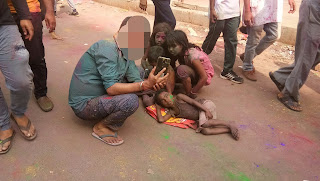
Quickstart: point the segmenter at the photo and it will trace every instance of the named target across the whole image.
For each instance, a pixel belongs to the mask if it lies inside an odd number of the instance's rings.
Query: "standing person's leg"
[[[170,6],[170,0],[152,0],[155,7],[155,13],[154,26],[159,23],[165,22],[169,24],[172,28],[173,29],[175,29],[176,24],[176,20],[174,15]]]
[[[2,52],[0,58],[0,68],[4,76],[6,81],[6,85],[10,91],[11,103],[11,109],[13,118],[17,123],[25,138],[29,140],[36,138],[36,132],[34,126],[30,122],[30,121],[25,115],[32,88],[32,80],[33,76],[32,72],[28,63],[29,58],[29,54],[25,47],[20,34],[16,25],[8,25],[6,26],[1,26],[0,35],[0,46]]]
[[[225,20],[216,20],[216,22],[214,23],[210,21],[209,27],[209,31],[202,45],[202,48],[204,52],[208,55],[211,53],[216,43],[216,42],[220,36],[220,35],[223,30],[225,26]]]
[[[27,40],[25,40],[23,35],[25,46],[29,52],[30,56],[29,60],[29,64],[33,72],[34,76],[33,80],[35,89],[34,90],[34,94],[38,104],[41,109],[46,112],[51,111],[53,108],[53,104],[51,100],[47,97],[47,69],[45,59],[45,52],[42,37],[43,39],[43,28],[41,16],[41,13],[31,13],[32,15],[32,22],[34,29],[34,36],[32,40],[31,41]],[[20,26],[19,27],[20,32],[22,35],[22,30]],[[20,20],[17,21],[17,25],[19,21]]]
[[[293,101],[299,102],[300,97],[299,93],[299,89],[303,86],[307,78],[312,67],[320,62],[319,58],[320,46],[320,31],[319,33],[320,25],[320,14],[316,11],[320,8],[318,3],[314,3],[310,0],[310,1],[306,0],[301,4],[300,11],[300,18],[297,31],[297,35],[296,42],[296,46],[295,65],[292,71],[285,81],[284,89],[281,91],[284,97],[290,96],[295,100]]]
[[[82,111],[78,112],[75,110],[77,116],[85,120],[103,120],[96,124],[93,128],[93,135],[97,138],[109,144],[114,145],[118,145],[123,143],[123,139],[117,135],[117,130],[122,126],[126,119],[136,111],[139,106],[139,101],[137,95],[133,94],[124,94],[122,95],[114,96],[110,96],[106,95],[98,97],[88,101],[87,106]]]
[[[308,34],[307,33],[309,30],[307,23],[308,21],[309,23],[309,14],[310,12],[307,4],[306,3],[302,3],[300,7],[299,14],[299,23],[297,29],[296,41],[295,48],[295,59],[294,63],[286,67],[283,67],[274,72],[269,74],[271,78],[277,86],[280,85],[280,90],[281,92],[289,76],[294,68],[296,67],[297,61],[301,61],[304,56],[305,47],[307,42],[305,41],[308,37],[307,38]],[[320,62],[319,58],[319,51],[315,60],[315,65],[318,59]],[[307,54],[308,57],[311,54]]]
[[[243,78],[242,78],[236,74],[233,70],[234,63],[235,63],[237,47],[238,40],[237,39],[237,32],[240,22],[240,17],[236,17],[225,20],[225,26],[223,30],[224,43],[225,51],[224,64],[224,68],[220,75],[221,78],[231,80],[231,81],[239,84],[243,83]]]
[[[279,35],[278,34],[278,28],[282,28],[278,26],[280,24],[276,22],[272,22],[274,23],[269,23],[265,24],[263,28],[266,33],[266,34],[260,41],[255,50],[255,56],[260,54],[277,40]]]
[[[244,76],[250,80],[255,81],[257,80],[255,75],[254,73],[254,69],[252,61],[256,55],[256,47],[258,46],[260,37],[263,29],[263,25],[258,25],[260,26],[255,26],[247,27],[248,35],[248,37],[245,50],[243,64],[243,72]]]

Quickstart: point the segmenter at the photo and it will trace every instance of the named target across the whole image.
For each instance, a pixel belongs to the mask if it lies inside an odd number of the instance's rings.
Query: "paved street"
[[[119,133],[125,141],[123,145],[115,147],[109,146],[91,136],[93,123],[83,121],[76,117],[68,104],[68,89],[73,71],[80,57],[95,42],[102,39],[109,39],[118,29],[122,20],[127,16],[136,15],[146,16],[152,26],[154,17],[108,6],[94,2],[83,1],[78,7],[79,17],[70,16],[65,13],[58,13],[56,33],[64,37],[63,41],[51,40],[47,30],[44,30],[44,41],[46,49],[46,58],[48,70],[48,95],[56,105],[50,113],[44,113],[39,109],[34,98],[30,100],[27,114],[34,124],[38,131],[38,138],[31,142],[27,142],[18,134],[14,137],[13,146],[8,154],[0,156],[0,181],[15,180],[68,180],[197,180],[258,181],[262,180],[271,181],[279,180],[283,181],[320,180],[320,85],[320,73],[312,71],[306,84],[301,90],[302,104],[304,111],[299,113],[288,110],[276,99],[277,89],[268,76],[268,72],[293,62],[292,47],[283,44],[277,43],[255,59],[255,65],[258,78],[258,82],[251,82],[246,79],[243,85],[234,84],[218,77],[223,65],[223,39],[219,39],[218,43],[214,51],[210,56],[216,73],[210,86],[206,87],[199,93],[199,97],[210,99],[215,102],[219,119],[235,122],[240,131],[240,140],[235,142],[229,134],[210,136],[199,135],[190,129],[186,130],[158,123],[147,114],[141,104],[135,114],[128,118]],[[188,28],[196,30],[197,36],[188,35],[191,42],[201,44],[206,36],[206,28],[185,23],[177,22],[177,29],[181,29],[189,34]],[[4,77],[0,74],[0,85],[7,101],[10,101],[9,92],[5,86]],[[241,60],[237,57],[235,71],[240,75]],[[244,40],[238,44],[238,55],[244,51]]]

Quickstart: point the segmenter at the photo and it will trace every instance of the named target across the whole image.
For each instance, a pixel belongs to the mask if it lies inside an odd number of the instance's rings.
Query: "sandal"
[[[4,154],[8,152],[11,148],[12,146],[12,142],[14,135],[15,137],[15,132],[13,129],[13,132],[11,136],[3,140],[0,140],[0,143],[2,146],[6,143],[10,141],[10,144],[6,150],[0,151],[0,154]]]
[[[30,131],[31,123],[31,122],[28,118],[28,122],[26,127],[22,126],[19,125],[13,115],[12,113],[11,115],[11,119],[13,119],[16,124],[19,128],[21,134],[26,140],[30,141],[34,140],[37,136],[37,134],[36,129],[34,135],[30,137],[26,136],[22,131],[22,130],[25,131],[29,132]]]
[[[113,137],[117,138],[117,133],[116,131],[114,135],[106,134],[107,135],[102,135],[100,136],[93,132],[92,135],[94,137],[105,143],[109,145],[116,146],[120,145],[124,143],[124,140],[121,141],[117,143],[108,143],[107,141],[103,140],[103,138],[108,137]]]
[[[280,92],[277,96],[278,100],[283,103],[286,107],[294,111],[301,112],[302,110],[302,108],[299,102],[295,101],[291,96],[285,96],[281,93]]]
[[[284,89],[284,86],[278,82],[275,78],[273,74],[273,72],[269,72],[269,76],[280,92]]]

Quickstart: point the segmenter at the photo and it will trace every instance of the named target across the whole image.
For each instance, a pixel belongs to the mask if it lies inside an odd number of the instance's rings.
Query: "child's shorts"
[[[213,116],[212,120],[213,119],[217,119],[216,109],[216,105],[210,100],[204,100],[202,104],[205,107],[210,111]],[[206,116],[204,111],[200,111],[199,114],[199,127],[208,121],[208,118]]]

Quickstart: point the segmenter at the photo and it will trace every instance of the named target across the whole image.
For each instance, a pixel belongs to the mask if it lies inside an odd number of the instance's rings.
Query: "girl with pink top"
[[[169,53],[175,56],[178,56],[178,60],[180,65],[177,67],[176,72],[177,81],[181,81],[184,87],[186,93],[189,97],[194,98],[196,97],[196,93],[204,86],[209,85],[214,74],[214,70],[207,54],[203,52],[201,48],[195,45],[196,44],[189,43],[188,39],[186,35],[183,31],[179,30],[175,30],[168,33],[166,39],[168,47]]]

